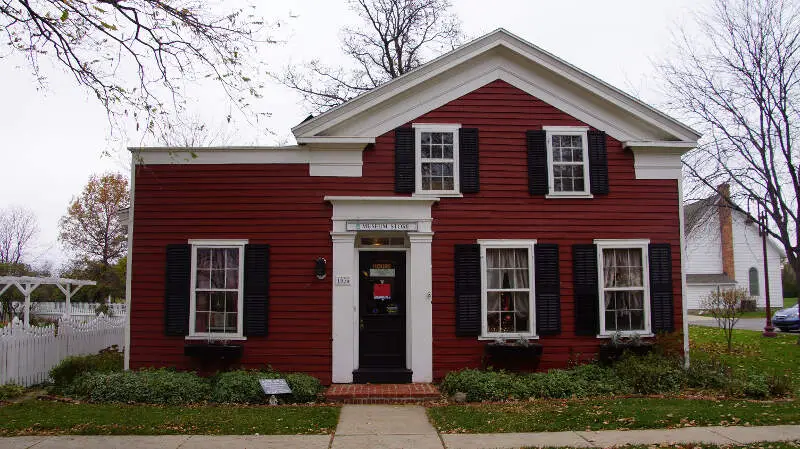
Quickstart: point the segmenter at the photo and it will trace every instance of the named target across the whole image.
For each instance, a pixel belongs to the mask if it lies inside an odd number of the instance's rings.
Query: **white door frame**
[[[325,197],[333,206],[331,239],[333,243],[332,310],[332,379],[334,383],[353,383],[353,370],[358,369],[358,275],[359,249],[356,245],[357,231],[347,231],[347,222],[401,223],[415,229],[407,232],[409,248],[403,249],[406,253],[406,280],[407,284],[406,301],[406,337],[407,367],[412,371],[412,382],[429,382],[433,381],[432,358],[432,297],[431,250],[433,234],[432,229],[431,206],[439,198],[401,197]]]

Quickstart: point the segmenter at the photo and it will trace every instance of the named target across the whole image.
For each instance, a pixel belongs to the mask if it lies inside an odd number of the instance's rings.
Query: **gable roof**
[[[311,141],[319,136],[376,137],[496,79],[502,79],[621,141],[672,143],[688,149],[694,145],[700,136],[698,132],[635,98],[536,46],[501,28],[470,42],[347,102],[299,124],[292,129],[299,142],[306,140]]]
[[[717,205],[721,202],[720,194],[716,193],[708,197],[694,202],[684,206],[684,234],[687,235],[697,228],[703,222],[713,215],[716,211]],[[772,236],[768,236],[767,241],[782,257],[785,257],[785,252],[782,246]],[[747,218],[746,213],[737,206],[732,208],[732,214],[736,214],[743,218]],[[750,224],[754,223],[751,220]]]

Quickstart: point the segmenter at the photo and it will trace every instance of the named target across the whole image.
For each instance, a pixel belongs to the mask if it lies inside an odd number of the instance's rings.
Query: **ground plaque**
[[[277,405],[277,400],[275,395],[280,394],[290,394],[292,391],[285,379],[259,379],[259,382],[265,394],[270,396],[269,401],[269,405]]]

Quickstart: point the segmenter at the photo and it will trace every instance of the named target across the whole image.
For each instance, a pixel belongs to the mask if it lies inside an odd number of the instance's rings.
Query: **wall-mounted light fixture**
[[[326,278],[327,273],[326,272],[326,266],[327,262],[325,258],[319,256],[315,261],[315,265],[314,272],[317,278],[321,280]]]

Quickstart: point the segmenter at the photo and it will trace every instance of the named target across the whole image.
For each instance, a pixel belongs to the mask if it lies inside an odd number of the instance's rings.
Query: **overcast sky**
[[[0,178],[0,208],[17,204],[30,207],[38,217],[40,232],[29,262],[40,265],[47,260],[57,266],[67,259],[57,240],[57,224],[72,198],[79,193],[91,174],[118,171],[128,174],[130,157],[124,147],[141,143],[136,136],[123,139],[111,135],[104,109],[59,68],[44,66],[48,79],[46,89],[39,88],[23,58],[4,53],[0,63],[0,152],[2,159]],[[663,101],[659,93],[654,62],[669,53],[672,32],[679,24],[691,22],[691,14],[707,6],[708,0],[518,0],[452,0],[467,36],[477,37],[501,27],[614,85],[656,105]],[[281,20],[282,25],[274,34],[282,43],[266,46],[261,52],[273,73],[279,73],[287,64],[319,59],[331,65],[344,61],[338,48],[341,26],[356,19],[343,0],[259,1],[259,11],[265,18]],[[193,114],[227,136],[226,143],[248,145],[282,143],[291,138],[290,128],[301,121],[309,112],[294,92],[277,84],[270,84],[256,109],[272,115],[255,126],[242,122],[225,126],[228,109],[220,106],[218,92],[198,92]]]

